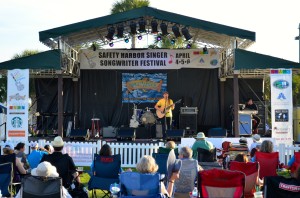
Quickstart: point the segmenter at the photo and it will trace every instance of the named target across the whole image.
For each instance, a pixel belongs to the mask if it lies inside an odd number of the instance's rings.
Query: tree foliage
[[[137,8],[148,6],[150,5],[150,1],[148,0],[122,0],[114,3],[112,8],[111,10],[111,14],[114,14],[131,10]]]

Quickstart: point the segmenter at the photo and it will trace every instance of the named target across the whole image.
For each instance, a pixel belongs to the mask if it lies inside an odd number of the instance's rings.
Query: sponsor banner
[[[154,103],[158,101],[162,96],[163,92],[167,90],[167,74],[165,73],[157,73],[153,74],[147,73],[122,73],[122,102],[125,103]]]
[[[271,69],[270,72],[271,94],[272,120],[272,138],[274,138],[277,145],[282,143],[288,145],[292,145],[293,141],[293,119],[292,115],[293,111],[292,92],[292,69]]]
[[[63,153],[68,153],[70,157],[72,157],[73,160],[76,166],[90,166],[92,161],[93,161],[93,155],[94,157],[93,149],[90,147],[85,147],[78,145],[74,145],[66,143],[64,146],[63,151]]]
[[[212,69],[220,67],[219,54],[217,49],[210,48],[205,51],[202,49],[185,49],[176,50],[164,49],[142,50],[98,50],[94,51],[88,49],[82,50],[79,56],[80,60],[80,69],[117,69],[126,70],[130,69],[135,70],[171,69],[190,68],[205,68]]]
[[[24,70],[16,69],[14,70],[8,70],[7,79],[7,120],[6,129],[7,133],[6,138],[7,140],[26,141],[28,140],[28,109],[29,87],[29,69]]]

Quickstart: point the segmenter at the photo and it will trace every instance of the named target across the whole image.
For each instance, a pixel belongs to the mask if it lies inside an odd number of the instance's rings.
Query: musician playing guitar
[[[169,94],[166,90],[163,94],[163,98],[159,100],[156,104],[154,108],[156,109],[156,113],[159,119],[157,120],[160,121],[162,125],[163,137],[165,140],[166,136],[166,131],[167,129],[171,129],[172,121],[172,110],[174,110],[175,106],[172,99],[169,99]]]

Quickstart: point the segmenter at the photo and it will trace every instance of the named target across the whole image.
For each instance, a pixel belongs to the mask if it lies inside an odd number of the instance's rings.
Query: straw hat
[[[58,136],[54,138],[54,141],[52,141],[52,146],[55,147],[60,147],[64,146],[64,143],[61,136]]]
[[[31,174],[31,175],[35,176],[48,177],[59,177],[59,174],[57,172],[56,167],[52,166],[49,162],[46,161],[41,163],[37,166],[37,168],[32,169]]]
[[[203,132],[199,132],[196,137],[196,139],[202,139],[206,138],[204,133]]]
[[[255,134],[252,138],[253,138],[253,141],[258,142],[262,141],[261,140],[261,138],[259,134]]]

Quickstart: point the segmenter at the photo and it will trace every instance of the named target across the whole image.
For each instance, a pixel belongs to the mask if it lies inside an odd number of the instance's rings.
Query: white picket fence
[[[68,153],[72,157],[74,161],[76,166],[90,166],[92,162],[94,153],[99,153],[101,146],[106,143],[110,145],[112,149],[113,154],[121,154],[122,158],[122,167],[134,167],[140,158],[144,155],[152,155],[152,153],[157,151],[160,146],[164,146],[164,142],[140,143],[132,142],[128,143],[118,142],[108,142],[100,140],[96,142],[66,142],[62,153]],[[279,152],[279,157],[281,163],[287,164],[290,159],[293,155],[295,151],[300,151],[300,145],[288,146],[281,144],[279,146],[275,146],[274,150]],[[52,143],[44,140],[40,140],[35,142],[39,143],[39,147],[43,147],[48,144]],[[28,154],[30,153],[30,144],[32,141],[24,142],[26,146],[25,153]],[[0,144],[0,154],[2,154],[2,149],[5,145],[5,142],[1,141]],[[11,142],[16,146],[17,142]]]

